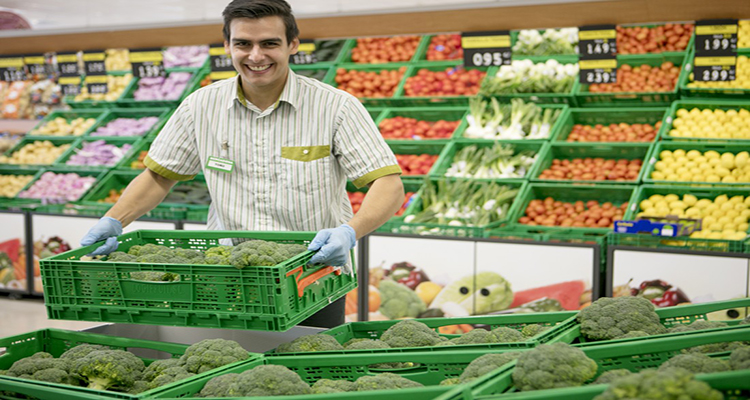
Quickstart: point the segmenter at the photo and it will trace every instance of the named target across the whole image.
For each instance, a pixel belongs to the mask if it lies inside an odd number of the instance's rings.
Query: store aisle
[[[12,300],[5,297],[0,297],[0,338],[46,328],[56,328],[72,330],[79,330],[100,324],[95,322],[81,322],[75,321],[53,320],[48,320],[43,300],[39,299],[32,299]]]

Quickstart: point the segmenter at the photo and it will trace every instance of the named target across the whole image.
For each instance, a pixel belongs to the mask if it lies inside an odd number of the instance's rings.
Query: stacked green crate
[[[645,166],[653,144],[641,143],[573,143],[560,144],[555,143],[545,148],[539,159],[538,166],[529,178],[534,182],[543,182],[547,183],[560,182],[568,183],[611,184],[639,184],[645,172]],[[632,178],[621,176],[603,175],[606,179],[596,179],[594,171],[581,170],[581,175],[570,177],[561,174],[553,178],[548,176],[544,179],[540,176],[544,171],[550,169],[556,161],[564,163],[576,159],[590,159],[594,162],[612,160],[641,161],[641,167],[637,171],[637,176]]]
[[[142,134],[134,137],[147,137],[156,135],[166,123],[172,113],[172,109],[164,107],[158,108],[114,108],[100,119],[99,119],[95,125],[86,135],[92,137],[107,138],[112,136],[97,136],[91,135],[101,128],[105,127],[111,122],[121,118],[128,119],[137,119],[145,117],[154,117],[158,118],[151,128]]]
[[[102,121],[106,119],[109,113],[107,109],[75,109],[73,110],[57,110],[52,112],[46,116],[31,130],[27,133],[26,137],[43,140],[48,139],[68,138],[81,137],[87,135],[98,127]],[[75,121],[83,121],[87,125],[80,125],[81,128],[88,126],[87,128],[79,130],[75,132],[59,132],[54,129],[57,125],[57,121],[62,121],[63,119],[66,126],[70,126]]]
[[[667,114],[665,122],[660,131],[660,137],[664,140],[692,141],[692,140],[709,142],[724,141],[733,143],[745,141],[750,141],[750,101],[707,99],[688,99],[673,102]],[[707,117],[706,113],[710,113],[712,118],[716,119],[717,125],[711,124],[712,121],[703,122]]]
[[[643,182],[651,184],[677,184],[697,187],[718,186],[750,187],[750,156],[747,145],[738,143],[720,142],[678,141],[663,141],[656,143],[643,176]],[[679,169],[673,170],[672,166],[680,165]]]
[[[556,130],[557,134],[550,139],[555,143],[584,141],[580,139],[574,139],[569,136],[576,125],[606,128],[616,125],[626,124],[630,127],[635,124],[639,125],[639,130],[645,132],[641,139],[631,139],[635,143],[652,142],[657,140],[659,129],[662,124],[662,120],[666,118],[667,108],[646,107],[630,108],[615,107],[617,108],[598,108],[594,109],[572,108],[560,122],[560,128]],[[585,143],[594,142],[586,139]],[[624,141],[628,137],[622,137]],[[615,143],[608,140],[607,143]]]
[[[463,128],[457,131],[453,138],[460,139],[485,140],[491,142],[498,140],[518,140],[538,142],[546,142],[557,136],[567,120],[569,109],[567,105],[561,104],[537,104],[535,110],[533,119],[527,115],[514,116],[512,103],[499,103],[500,111],[498,112],[493,108],[492,112],[493,116],[498,117],[503,114],[494,131],[488,132],[488,126],[482,126],[475,122],[478,118],[493,118],[480,114],[493,106],[490,100],[485,100],[481,103],[474,103],[475,108],[470,106]],[[523,107],[533,105],[527,102],[519,104]],[[521,108],[525,112],[529,110],[526,108]],[[521,119],[519,123],[515,118]]]
[[[685,66],[685,74],[681,75],[680,84],[680,90],[683,96],[687,98],[702,98],[729,99],[742,101],[747,99],[750,94],[750,83],[747,70],[749,61],[750,49],[739,49],[737,52],[737,63],[736,80],[714,83],[710,84],[715,87],[701,87],[700,83],[694,81],[694,68],[695,50],[691,48],[686,57]]]
[[[459,136],[466,126],[466,122],[465,117],[468,110],[464,107],[457,107],[418,107],[386,108],[378,117],[375,121],[383,133],[387,143],[391,144],[400,143],[414,143],[419,142],[440,143],[445,144],[453,137]],[[416,132],[410,137],[399,138],[388,135],[387,132],[383,132],[390,124],[390,120],[397,117],[414,119],[418,121],[427,121],[431,126],[440,121],[453,123],[456,127],[454,131],[447,137],[429,136],[428,134]]]
[[[61,151],[59,156],[55,157],[54,161],[46,163],[37,163],[38,158],[22,164],[0,164],[6,166],[13,165],[21,169],[37,169],[41,166],[50,166],[54,164],[59,160],[67,156],[81,139],[77,137],[67,137],[45,138],[36,139],[32,136],[27,136],[19,141],[3,155],[11,157],[18,152],[27,152],[26,145],[39,146],[49,144],[49,145],[58,149],[63,146],[67,146],[67,149]]]
[[[117,106],[117,101],[123,99],[123,97],[135,83],[136,79],[134,79],[130,71],[117,71],[113,72],[108,72],[107,76],[109,93],[101,95],[87,95],[65,96],[62,101],[71,108],[75,109],[84,108],[82,109],[97,108],[113,108]],[[115,91],[120,90],[119,94]],[[85,83],[82,85],[85,87]]]
[[[442,142],[420,141],[392,141],[387,144],[396,156],[402,169],[402,178],[417,180],[425,177],[433,172],[437,165],[438,157],[448,145]],[[400,159],[401,156],[412,156],[418,158],[415,165],[410,165]],[[419,173],[423,169],[427,169],[426,173]]]
[[[455,81],[451,80],[440,83],[442,87],[449,85],[453,86],[465,79],[467,84],[475,86],[478,93],[479,87],[486,76],[494,73],[496,67],[464,67],[461,61],[443,61],[441,62],[422,62],[411,64],[407,70],[403,82],[399,87],[394,97],[398,104],[413,106],[448,105],[467,105],[471,95],[428,96],[413,95],[408,92],[407,88],[411,85],[410,81],[422,71],[428,72],[444,72],[449,76],[456,74],[465,74],[469,71],[475,70],[481,72],[474,77],[466,76],[466,78],[461,77]]]
[[[448,177],[486,180],[511,179],[522,179],[527,180],[531,177],[538,175],[542,156],[545,152],[547,144],[543,142],[518,140],[514,141],[496,141],[457,139],[447,145],[441,154],[437,163],[431,171],[430,176],[436,178],[447,176]],[[473,158],[457,160],[457,156],[465,155],[474,153]],[[483,152],[489,149],[495,149],[499,153],[478,153],[473,151]],[[513,154],[506,156],[498,156],[505,151]],[[488,157],[487,154],[496,154]],[[480,158],[480,154],[486,155]]]
[[[89,169],[93,170],[112,169],[121,163],[123,159],[130,158],[134,153],[134,149],[138,142],[145,140],[139,137],[83,137],[71,146],[71,149],[58,159],[53,165],[57,167],[69,168],[79,170],[85,170]],[[84,146],[94,142],[102,142],[109,146],[115,146],[119,148],[120,158],[116,160],[110,165],[106,165],[100,164],[96,165],[80,164],[71,164],[71,157],[83,151]],[[113,150],[114,155],[118,150]],[[126,145],[131,148],[125,149]],[[92,154],[89,156],[93,157],[96,156]]]
[[[405,80],[405,76],[408,69],[408,63],[395,63],[373,64],[360,64],[349,63],[345,64],[339,64],[335,70],[336,74],[332,79],[327,79],[329,84],[334,87],[341,88],[337,80],[340,77],[339,72],[345,71],[372,72],[380,74],[384,71],[402,71],[399,81],[391,96],[369,97],[360,97],[359,100],[363,102],[366,106],[383,107],[397,104],[395,97],[399,92],[403,86]],[[363,83],[359,82],[358,88]],[[372,89],[377,88],[374,84]]]

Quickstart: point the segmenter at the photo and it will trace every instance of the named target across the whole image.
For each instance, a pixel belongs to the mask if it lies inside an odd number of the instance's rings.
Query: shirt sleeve
[[[338,123],[333,142],[334,146],[333,153],[344,170],[347,177],[356,187],[361,188],[381,177],[389,175],[398,174],[402,172],[392,151],[386,143],[374,122],[362,104],[352,97],[342,107],[337,118]]]
[[[145,166],[156,173],[169,179],[181,181],[192,179],[201,169],[195,131],[195,127],[188,98],[180,104],[180,105],[163,128],[149,148],[148,154],[144,161]]]

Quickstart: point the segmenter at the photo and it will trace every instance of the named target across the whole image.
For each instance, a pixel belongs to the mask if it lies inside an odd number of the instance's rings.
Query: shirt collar
[[[296,109],[300,103],[299,92],[299,81],[297,75],[290,69],[287,81],[283,89],[279,98],[272,108],[277,108],[281,101],[288,103]],[[235,100],[247,107],[248,104],[241,86],[241,78],[239,74],[235,78],[235,82],[234,86],[236,89],[234,94],[232,95],[227,108],[231,108],[234,104]]]

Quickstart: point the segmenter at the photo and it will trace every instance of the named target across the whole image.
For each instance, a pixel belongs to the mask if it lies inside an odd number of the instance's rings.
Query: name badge
[[[209,156],[206,166],[206,168],[211,169],[222,172],[229,173],[233,171],[234,166],[234,162],[230,160],[219,158],[220,157]]]

